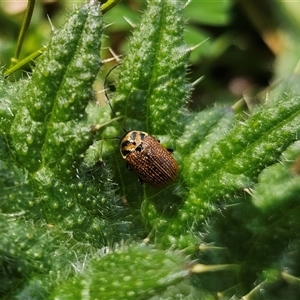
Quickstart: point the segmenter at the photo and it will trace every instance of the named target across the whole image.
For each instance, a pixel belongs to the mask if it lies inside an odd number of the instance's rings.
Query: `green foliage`
[[[184,267],[185,260],[182,254],[171,251],[163,251],[143,246],[136,247],[133,244],[130,248],[121,250],[90,261],[88,270],[59,289],[55,293],[54,299],[67,299],[76,298],[84,289],[85,298],[98,299],[143,299],[157,293],[157,291],[164,290],[171,285],[175,285],[179,282],[184,280],[190,271]],[[127,269],[123,268],[123,266],[134,261]]]
[[[115,140],[97,141],[98,137],[112,137],[120,134],[122,129],[118,122],[109,122],[110,107],[94,105],[92,87],[101,66],[99,55],[104,25],[99,4],[93,1],[74,10],[63,27],[53,33],[46,50],[39,59],[31,77],[14,83],[0,77],[0,188],[0,226],[1,230],[0,255],[0,297],[7,299],[158,299],[214,299],[216,294],[223,299],[245,296],[249,299],[261,299],[260,290],[264,289],[269,299],[280,299],[276,295],[287,295],[291,300],[299,291],[299,189],[299,142],[300,105],[299,95],[290,82],[273,93],[271,101],[259,107],[245,120],[235,114],[234,109],[218,105],[200,112],[189,112],[186,106],[193,87],[186,80],[188,61],[191,50],[184,42],[185,21],[183,17],[186,2],[150,0],[140,24],[134,31],[128,45],[128,51],[117,71],[116,92],[111,95],[113,107],[127,130],[143,130],[160,139],[163,145],[174,148],[180,171],[178,179],[167,188],[159,189],[139,185],[136,175],[126,169]],[[212,22],[227,23],[226,15],[230,2],[225,1]],[[96,122],[101,126],[96,134],[91,128]]]
[[[183,7],[183,2],[179,1],[175,4],[167,1],[157,5],[150,6],[139,29],[135,31],[130,41],[128,53],[121,65],[119,70],[122,75],[117,82],[117,90],[112,101],[115,105],[116,111],[121,113],[126,118],[124,122],[125,127],[134,129],[135,127],[148,132],[154,132],[158,135],[163,135],[172,133],[173,138],[176,138],[183,127],[181,120],[183,116],[183,108],[188,98],[191,87],[185,83],[185,74],[190,50],[184,44],[183,36],[184,26],[184,20],[178,16],[182,15]],[[165,43],[170,45],[169,51],[165,49]],[[168,102],[172,102],[172,106],[168,105]]]

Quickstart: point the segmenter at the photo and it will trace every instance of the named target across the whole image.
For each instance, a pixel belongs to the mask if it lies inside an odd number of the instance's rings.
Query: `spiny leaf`
[[[299,164],[300,146],[299,142],[297,142],[287,149],[283,154],[280,162],[266,169],[260,174],[258,179],[259,181],[253,192],[253,203],[264,212],[272,214],[279,209],[281,211],[285,209],[290,209],[290,206],[294,199],[298,198],[300,194],[299,175]]]
[[[81,295],[81,299],[91,298],[92,299],[144,299],[164,290],[173,285],[184,280],[189,273],[189,269],[185,267],[186,260],[182,253],[169,251],[162,251],[141,246],[133,246],[127,249],[121,249],[98,259],[96,258],[90,261],[88,269],[82,274],[63,285],[54,292],[53,299],[70,299]]]
[[[84,152],[91,141],[91,134],[86,126],[81,122],[85,117],[85,108],[92,97],[92,85],[100,65],[100,61],[98,52],[100,48],[100,38],[103,26],[99,20],[101,16],[99,4],[87,4],[71,15],[66,26],[53,34],[49,45],[41,57],[31,79],[20,97],[22,104],[15,117],[10,134],[17,159],[32,173],[43,167],[53,169],[61,174],[75,167],[78,163],[80,153]]]
[[[117,111],[126,116],[125,124],[127,128],[143,130],[155,135],[162,135],[169,134],[174,137],[179,133],[182,128],[180,121],[183,115],[183,108],[191,91],[191,86],[186,83],[185,77],[189,54],[189,48],[184,44],[183,33],[185,24],[182,15],[184,7],[184,1],[164,1],[152,0],[148,2],[148,7],[144,14],[138,29],[136,29],[129,43],[129,50],[120,67],[120,75],[117,82],[117,89],[113,100]],[[128,117],[135,120],[128,120]]]
[[[223,138],[219,141],[215,140],[214,145],[207,148],[210,151],[202,153],[201,142],[199,145],[199,151],[195,150],[185,161],[183,176],[188,187],[188,192],[183,205],[180,209],[177,216],[172,223],[166,221],[162,221],[163,227],[160,231],[164,231],[177,238],[171,238],[173,244],[175,240],[179,241],[182,238],[186,242],[180,243],[180,247],[186,247],[194,241],[193,232],[197,232],[202,223],[209,214],[216,210],[216,203],[223,198],[232,196],[236,193],[240,193],[246,188],[253,186],[257,179],[258,174],[268,165],[273,164],[279,157],[283,150],[296,140],[299,133],[300,111],[299,96],[288,96],[270,106],[265,105],[255,113],[243,124],[238,124]],[[189,242],[186,233],[191,232],[191,239]]]
[[[191,91],[191,85],[186,82],[186,71],[190,49],[185,45],[183,35],[185,23],[183,17],[184,1],[166,1],[150,0],[139,26],[134,32],[129,42],[129,49],[119,68],[119,75],[116,84],[117,89],[112,98],[112,102],[117,113],[125,116],[123,123],[126,129],[147,131],[151,135],[160,139],[163,145],[173,148],[177,137],[184,128],[185,120],[185,106]],[[141,189],[137,182],[137,176],[124,168],[125,163],[120,156],[118,148],[113,154],[108,152],[107,157],[114,155],[116,167],[116,174],[123,189],[122,194],[126,196],[130,202],[135,202],[139,207],[142,200]],[[150,192],[147,198],[152,197]]]
[[[0,131],[1,135],[5,136],[9,134],[10,128],[16,113],[21,101],[21,97],[24,86],[27,84],[27,80],[23,79],[15,83],[12,83],[4,79],[3,75],[0,73]]]

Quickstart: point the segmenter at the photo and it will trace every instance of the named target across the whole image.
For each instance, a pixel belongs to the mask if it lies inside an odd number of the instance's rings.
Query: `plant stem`
[[[28,3],[22,25],[18,39],[17,44],[17,45],[14,57],[11,60],[11,64],[10,68],[11,68],[16,64],[17,64],[25,37],[30,24],[34,8],[35,4],[35,0],[28,0]]]
[[[122,0],[108,0],[108,1],[101,5],[101,10],[103,14],[110,10],[112,8]]]
[[[34,52],[33,53],[22,60],[9,68],[9,69],[4,72],[4,76],[7,77],[11,75],[11,74],[19,69],[26,64],[39,56],[46,50],[46,46],[43,46],[43,47]]]

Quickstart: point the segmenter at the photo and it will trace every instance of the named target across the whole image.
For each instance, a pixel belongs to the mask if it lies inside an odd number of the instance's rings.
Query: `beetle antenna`
[[[116,65],[109,70],[105,77],[104,84],[104,90],[105,96],[107,99],[107,101],[114,116],[117,118],[117,115],[111,104],[109,97],[107,93],[106,84],[107,86],[108,77],[112,71],[120,65],[121,64],[118,64]],[[125,128],[122,122],[118,120],[121,126],[124,131],[125,132],[127,133],[128,132]]]

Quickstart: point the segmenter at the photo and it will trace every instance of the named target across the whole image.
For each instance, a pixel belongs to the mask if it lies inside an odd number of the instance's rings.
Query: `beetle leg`
[[[174,151],[174,150],[170,148],[166,148],[168,152],[173,153]]]
[[[131,171],[132,169],[128,163],[126,163],[126,168]]]
[[[138,180],[141,186],[142,184],[143,186],[144,181],[139,177],[138,176]]]

